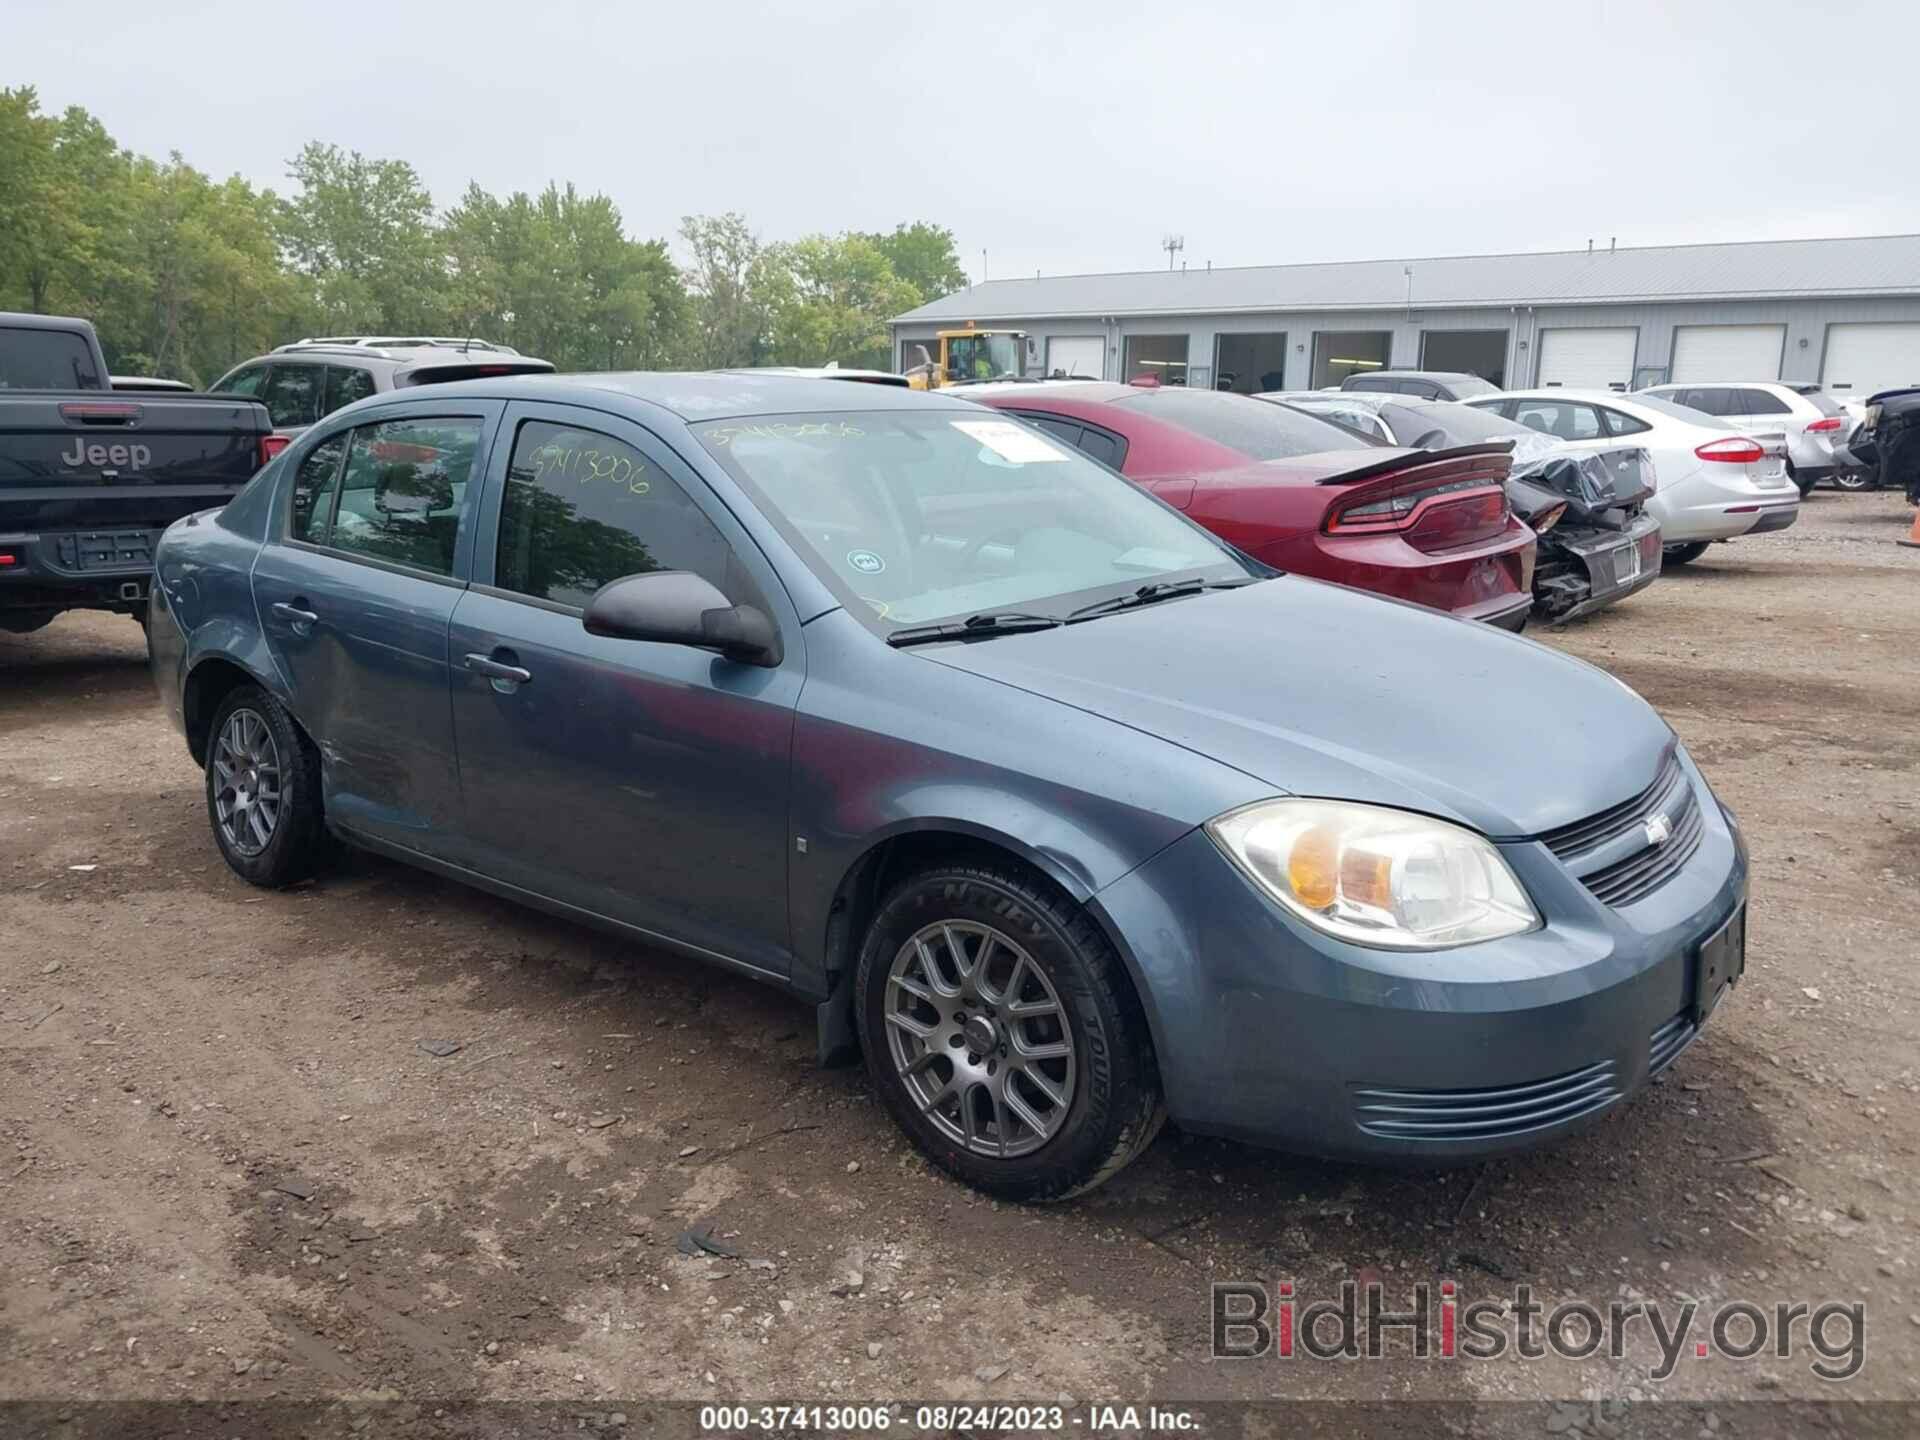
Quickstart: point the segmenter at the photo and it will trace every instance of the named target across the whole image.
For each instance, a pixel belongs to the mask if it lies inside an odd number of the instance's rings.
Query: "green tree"
[[[814,234],[773,250],[781,281],[771,297],[772,360],[782,364],[816,365],[834,361],[847,366],[886,368],[891,349],[886,322],[919,302],[919,292],[895,273],[883,249],[869,236],[851,233],[835,237]]]
[[[327,327],[353,331],[424,331],[438,328],[446,310],[446,268],[438,247],[432,198],[414,168],[405,161],[373,159],[329,145],[311,141],[289,165],[301,192],[286,205],[282,243],[295,268],[312,277],[321,314]]]
[[[763,247],[743,216],[732,212],[719,216],[685,216],[679,234],[692,259],[684,270],[684,283],[691,300],[688,361],[704,368],[760,364],[767,355],[770,305],[767,291],[770,274]]]
[[[969,280],[959,260],[952,231],[925,221],[898,225],[891,234],[872,234],[867,236],[887,257],[896,275],[915,289],[922,304],[967,287]]]
[[[45,314],[62,276],[88,264],[97,237],[82,219],[76,206],[77,190],[62,171],[59,154],[59,123],[41,113],[34,87],[0,90],[0,303]]]

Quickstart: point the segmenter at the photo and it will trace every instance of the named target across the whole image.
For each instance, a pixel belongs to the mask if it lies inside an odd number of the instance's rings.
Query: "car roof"
[[[1117,382],[1057,380],[1048,382],[1043,385],[1020,381],[987,381],[952,387],[955,394],[966,398],[999,397],[1017,395],[1037,398],[1043,394],[1047,400],[1099,402],[1165,388],[1177,389],[1182,387],[1157,387],[1135,386]]]
[[[715,373],[752,376],[760,374],[794,376],[806,378],[839,380],[890,386],[897,388],[910,388],[910,381],[905,375],[878,370],[828,365],[821,367],[781,366],[747,367],[725,367]]]
[[[1683,382],[1662,382],[1657,385],[1639,387],[1634,393],[1660,391],[1687,388],[1769,388],[1789,391],[1795,394],[1805,393],[1795,386],[1779,381],[1739,380],[1691,380]]]
[[[1415,378],[1448,383],[1471,380],[1476,382],[1482,378],[1467,372],[1455,372],[1432,370],[1402,369],[1382,369],[1363,372],[1365,377]],[[1362,378],[1360,375],[1351,378]]]
[[[761,415],[900,410],[941,410],[980,413],[969,402],[942,394],[880,384],[850,387],[844,379],[821,379],[757,370],[730,372],[619,372],[499,377],[453,382],[432,387],[432,398],[462,395],[596,405],[604,409],[608,399],[630,398],[668,411],[690,422]],[[413,391],[399,391],[385,398],[414,397]]]

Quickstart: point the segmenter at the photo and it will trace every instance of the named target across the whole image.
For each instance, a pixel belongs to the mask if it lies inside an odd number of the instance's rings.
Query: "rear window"
[[[1396,434],[1411,444],[1418,444],[1418,437],[1439,430],[1448,446],[1506,441],[1535,433],[1531,428],[1497,414],[1452,403],[1394,402],[1383,406],[1381,412]]]
[[[1799,390],[1802,399],[1813,405],[1824,416],[1833,417],[1846,415],[1845,409],[1830,396],[1817,388]]]
[[[1675,403],[1671,395],[1660,396],[1644,393],[1630,397],[1636,406],[1665,416],[1672,419],[1707,428],[1726,429],[1734,428],[1716,417],[1705,412]]]
[[[104,389],[106,384],[95,367],[90,349],[82,337],[69,331],[21,327],[0,327],[0,389],[40,389],[45,390]]]
[[[1117,398],[1112,404],[1138,406],[1155,417],[1261,462],[1314,453],[1375,448],[1372,442],[1326,420],[1278,405],[1228,393],[1167,387]]]
[[[1462,399],[1500,392],[1500,387],[1482,378],[1473,376],[1462,376],[1448,382],[1448,387],[1457,399]]]

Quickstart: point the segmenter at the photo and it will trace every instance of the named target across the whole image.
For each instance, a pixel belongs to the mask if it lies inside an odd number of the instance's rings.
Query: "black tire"
[[[1137,1157],[1154,1140],[1166,1117],[1145,1016],[1119,957],[1093,920],[1048,882],[1015,864],[984,860],[937,865],[908,876],[890,891],[867,929],[856,973],[855,1004],[869,1075],[894,1118],[929,1159],[972,1187],[1024,1203],[1061,1200],[1097,1187]],[[1053,1129],[1029,1152],[1005,1157],[972,1149],[946,1128],[961,1122],[942,1107],[923,1112],[889,1043],[888,1008],[894,968],[915,935],[940,924],[983,929],[1004,938],[1042,976],[1056,1010],[1041,1020],[1008,1020],[979,999],[958,1001],[989,1012],[1003,1025],[1053,1027],[1060,1016],[1072,1054],[1063,1062],[1071,1088]],[[922,1053],[946,1060],[949,1074],[939,1083],[950,1089],[962,1073],[947,1052],[928,1042]],[[994,1133],[1003,1144],[1014,1129],[996,1104]],[[959,1106],[972,1106],[988,1087],[961,1088]],[[1017,1142],[1032,1144],[1040,1133],[1030,1128]],[[1002,995],[1021,982],[1005,976]],[[1029,976],[1027,996],[1041,993]],[[1016,1084],[1010,1069],[1000,1084]]]
[[[207,739],[206,788],[208,814],[216,845],[232,870],[250,883],[265,888],[280,888],[310,877],[321,865],[330,847],[322,816],[320,761],[318,752],[284,706],[257,685],[241,685],[228,694],[217,709]],[[223,764],[232,769],[233,752],[223,750],[223,741],[236,717],[252,717],[270,738],[276,781],[274,814],[263,843],[251,850],[257,831],[238,841],[223,820],[223,801],[230,815],[235,792],[220,771]],[[263,764],[243,773],[264,777],[268,767]],[[263,793],[256,778],[250,793],[257,798]]]
[[[1803,479],[1790,461],[1786,467],[1788,478],[1794,481],[1803,499],[1808,498],[1818,483],[1816,479]]]
[[[1708,542],[1690,542],[1681,544],[1670,545],[1663,548],[1663,566],[1668,567],[1684,566],[1698,560],[1708,549]]]
[[[1850,469],[1836,472],[1834,479],[1835,486],[1842,491],[1851,492],[1862,492],[1876,487],[1874,474],[1868,470]]]

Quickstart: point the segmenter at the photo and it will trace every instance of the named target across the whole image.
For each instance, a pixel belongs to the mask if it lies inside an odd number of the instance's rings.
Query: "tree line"
[[[441,211],[412,165],[311,142],[290,162],[288,196],[235,177],[217,181],[173,151],[163,162],[122,147],[84,107],[43,114],[34,88],[0,89],[0,309],[82,315],[96,324],[112,370],[208,384],[234,363],[301,336],[332,334],[458,334],[487,338],[552,361],[561,371],[825,363],[884,368],[891,362],[886,322],[898,313],[967,285],[949,230],[926,222],[902,223],[890,233],[845,232],[769,243],[739,213],[684,218],[675,250],[666,238],[632,239],[611,199],[554,182],[539,194],[494,195],[473,183],[453,206]]]

